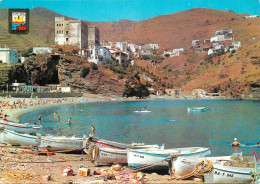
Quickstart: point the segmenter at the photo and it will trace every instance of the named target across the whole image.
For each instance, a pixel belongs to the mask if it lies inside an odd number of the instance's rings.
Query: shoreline
[[[11,121],[17,122],[21,122],[21,117],[25,115],[26,114],[44,109],[51,108],[63,105],[67,105],[73,103],[79,104],[80,103],[95,103],[100,102],[104,103],[105,102],[109,103],[114,102],[126,102],[143,101],[147,101],[168,100],[238,100],[236,99],[222,99],[224,98],[218,99],[202,99],[188,98],[184,98],[180,99],[173,96],[158,96],[152,95],[144,99],[139,99],[135,97],[123,98],[124,97],[114,96],[108,97],[100,95],[90,94],[86,94],[82,96],[84,97],[69,97],[65,98],[68,100],[58,103],[54,103],[52,102],[48,104],[40,104],[36,106],[27,106],[27,108],[23,109],[20,108],[16,109],[11,109],[7,110],[2,108],[2,110],[3,114],[7,114],[7,119]],[[20,98],[12,97],[8,98],[4,97],[0,97],[0,101],[9,101],[11,104],[19,99],[23,100],[24,99],[25,99],[26,103],[28,103],[33,100],[34,102],[38,100],[49,99],[49,98],[38,98],[40,99],[33,98]],[[53,100],[59,100],[63,98],[61,98],[51,98]]]

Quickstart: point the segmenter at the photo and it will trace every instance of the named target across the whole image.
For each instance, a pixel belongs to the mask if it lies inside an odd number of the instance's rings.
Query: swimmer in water
[[[233,147],[238,147],[242,145],[237,141],[237,138],[234,138],[234,140],[232,144],[230,145]]]

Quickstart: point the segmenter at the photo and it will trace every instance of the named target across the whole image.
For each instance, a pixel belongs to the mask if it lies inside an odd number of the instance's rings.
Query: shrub
[[[170,57],[170,55],[168,54],[163,55],[166,57]]]
[[[234,16],[232,19],[231,17],[231,21],[234,21],[235,20]]]
[[[119,74],[118,77],[118,79],[123,79],[125,77],[121,74]]]
[[[90,65],[91,67],[91,69],[96,70],[98,70],[98,68],[97,64],[92,62]]]
[[[83,67],[82,71],[81,72],[81,77],[84,78],[89,74],[90,70],[88,67]]]
[[[142,59],[144,60],[148,60],[152,58],[151,57],[150,55],[142,55]]]

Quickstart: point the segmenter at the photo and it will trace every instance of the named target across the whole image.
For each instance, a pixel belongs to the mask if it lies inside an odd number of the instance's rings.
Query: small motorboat
[[[148,113],[152,111],[144,110],[138,110],[133,112],[140,113]]]
[[[205,112],[206,111],[206,107],[187,107],[187,111],[190,112]]]

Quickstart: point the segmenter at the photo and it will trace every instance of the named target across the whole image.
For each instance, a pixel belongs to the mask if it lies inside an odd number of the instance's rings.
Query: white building
[[[99,55],[101,55],[103,60],[104,63],[107,59],[111,59],[111,54],[107,48],[103,47],[99,49]]]
[[[241,42],[239,41],[235,42],[231,42],[233,43],[229,46],[229,51],[232,52],[233,50],[237,51],[241,46]]]
[[[251,15],[249,16],[245,16],[245,20],[246,19],[256,18],[260,16],[258,15]]]
[[[0,48],[0,60],[3,62],[1,63],[13,64],[17,64],[18,62],[18,52],[15,50],[7,47],[5,48]]]
[[[114,45],[115,47],[119,48],[121,52],[126,52],[127,50],[127,44],[128,46],[127,42],[115,42]]]
[[[146,49],[151,49],[155,50],[159,49],[159,45],[157,44],[152,43],[148,44],[145,44]]]
[[[184,49],[182,48],[178,48],[180,49],[173,49],[172,56],[179,56],[182,51],[183,53]]]
[[[88,61],[91,62],[98,64],[96,65],[101,65],[105,63],[107,59],[111,59],[111,54],[109,50],[107,48],[103,47],[101,48],[97,45],[92,45],[91,47],[90,45],[89,54]]]
[[[88,27],[83,21],[79,20],[68,20],[67,18],[63,17],[55,17],[55,43],[58,45],[71,45],[76,46],[79,48],[87,48],[88,46]]]
[[[230,30],[224,29],[222,30],[220,30],[216,31],[214,36],[212,38],[211,36],[210,42],[216,42],[228,40],[232,40],[233,38],[232,34],[234,33]]]
[[[38,54],[51,54],[53,49],[49,47],[33,47],[33,53]]]
[[[23,63],[30,57],[20,57],[21,63]]]
[[[139,49],[139,45],[131,43],[128,43],[128,47],[130,50],[131,51],[134,53],[138,53]]]
[[[141,51],[142,55],[153,55],[153,53],[149,50],[143,50]]]

